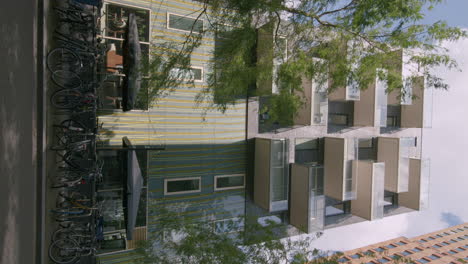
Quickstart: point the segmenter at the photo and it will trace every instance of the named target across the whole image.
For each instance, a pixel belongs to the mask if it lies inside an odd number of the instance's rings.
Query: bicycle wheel
[[[66,48],[60,47],[56,48],[49,52],[46,63],[48,68],[52,73],[58,70],[67,70],[77,72],[83,67],[82,62],[79,56],[73,51]]]
[[[81,87],[82,85],[82,81],[80,77],[75,73],[71,71],[63,70],[58,70],[54,71],[51,77],[53,82],[58,86],[64,89],[77,89]]]
[[[77,234],[73,229],[69,228],[60,228],[55,231],[52,236],[52,241],[54,241],[67,238],[74,238],[72,237],[77,235]]]
[[[64,109],[68,109],[73,108],[80,104],[80,102],[82,98],[82,94],[78,90],[72,89],[63,89],[55,92],[51,97],[51,103],[57,108]]]
[[[64,239],[60,239],[53,242],[49,247],[49,258],[54,262],[58,264],[69,264],[73,263],[78,260],[79,256],[79,243],[73,239],[65,238]]]

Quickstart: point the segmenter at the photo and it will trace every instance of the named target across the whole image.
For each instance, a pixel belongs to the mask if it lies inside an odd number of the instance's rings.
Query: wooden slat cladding
[[[145,226],[143,227],[137,227],[134,229],[133,236],[133,240],[127,240],[127,249],[134,249],[136,248],[139,241],[143,241],[147,240],[147,227]]]

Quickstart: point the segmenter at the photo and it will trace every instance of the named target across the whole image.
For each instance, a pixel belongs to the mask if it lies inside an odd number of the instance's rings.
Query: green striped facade
[[[174,88],[174,92],[152,104],[148,111],[136,110],[125,112],[118,110],[102,110],[99,114],[99,122],[103,123],[99,138],[103,146],[122,146],[122,137],[127,137],[135,145],[163,146],[166,150],[156,151],[149,151],[148,178],[148,213],[147,226],[149,239],[158,229],[158,219],[163,216],[158,214],[158,209],[167,208],[178,212],[181,217],[204,221],[213,221],[243,216],[245,212],[245,189],[214,191],[214,175],[246,174],[246,105],[243,99],[223,113],[212,107],[210,102],[196,103],[196,96],[207,84],[199,81],[194,85],[183,85]],[[106,1],[107,4],[126,5],[150,10],[151,42],[170,41],[182,42],[185,36],[184,32],[167,29],[167,13],[196,17],[201,7],[200,3],[190,1],[174,0],[167,1],[161,0],[119,0],[117,1]],[[185,177],[201,177],[201,192],[197,193],[164,196],[164,179],[179,178]],[[200,47],[195,50],[192,57],[192,66],[204,67],[205,76],[209,70],[207,66],[214,48],[214,38],[206,38]],[[101,263],[132,263],[137,256],[131,250],[100,256]]]

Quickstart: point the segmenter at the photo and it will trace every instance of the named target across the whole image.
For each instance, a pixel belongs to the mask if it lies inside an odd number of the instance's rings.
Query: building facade
[[[343,255],[338,258],[338,263],[364,263],[368,264],[389,263],[394,263],[398,260],[406,259],[418,264],[432,263],[437,264],[459,264],[468,262],[468,223],[463,224],[440,230],[412,238],[400,237],[364,247],[343,252]],[[409,263],[407,261],[399,263]]]
[[[133,251],[140,240],[164,239],[165,233],[160,227],[160,220],[169,214],[182,218],[210,224],[216,232],[242,232],[247,217],[254,216],[261,225],[271,221],[282,224],[285,228],[277,233],[279,237],[319,232],[329,228],[420,210],[427,206],[428,164],[422,157],[422,130],[427,122],[426,91],[423,85],[413,87],[413,93],[419,97],[411,102],[396,100],[397,94],[385,94],[385,84],[378,80],[367,90],[361,92],[353,87],[343,87],[328,95],[327,85],[313,80],[303,80],[305,104],[295,119],[295,127],[275,129],[265,128],[263,120],[267,113],[260,113],[261,105],[268,94],[277,92],[277,88],[271,80],[256,85],[265,96],[249,100],[241,99],[223,113],[212,105],[213,98],[209,96],[201,104],[196,96],[207,87],[207,77],[211,70],[208,66],[216,46],[216,36],[208,34],[203,36],[201,44],[191,55],[192,84],[178,84],[171,92],[154,102],[140,102],[130,111],[122,110],[122,89],[123,45],[125,18],[135,12],[143,61],[164,52],[163,44],[181,45],[189,32],[203,29],[216,14],[207,13],[197,18],[204,6],[197,1],[183,0],[105,0],[103,8],[102,37],[110,47],[106,59],[108,77],[99,95],[104,103],[98,114],[102,126],[99,132],[99,158],[104,160],[104,179],[98,189],[98,198],[104,205],[105,240],[99,256],[102,263],[129,263],[138,256]],[[124,207],[130,189],[124,180],[132,177],[142,177],[141,190],[134,227],[128,225],[129,208]],[[257,51],[258,60],[273,47],[272,28],[265,27],[258,30],[257,46],[264,49]],[[279,63],[276,59],[270,62],[275,68]],[[234,225],[225,224],[233,221],[238,223]]]

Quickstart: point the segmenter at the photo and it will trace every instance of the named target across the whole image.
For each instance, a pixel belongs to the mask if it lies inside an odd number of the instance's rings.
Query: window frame
[[[150,50],[151,48],[152,34],[151,30],[153,25],[152,20],[152,16],[154,12],[153,12],[151,8],[143,7],[135,5],[117,2],[105,0],[103,4],[100,15],[105,18],[100,20],[100,26],[103,31],[97,34],[105,41],[106,45],[111,41],[123,42],[124,40],[123,38],[119,38],[108,36],[107,11],[108,6],[111,5],[126,8],[143,10],[148,12],[148,41],[139,41],[140,46],[144,45],[148,47],[148,52],[147,56],[141,56],[144,57],[151,58],[151,54]],[[129,111],[134,112],[132,111],[147,113],[150,111],[151,106],[151,102],[148,101],[147,108],[145,109],[136,108]],[[110,110],[113,112],[118,112],[122,111],[122,107],[118,108],[105,108],[106,110]],[[123,74],[117,73],[112,74],[121,78],[123,77]],[[107,51],[106,53],[106,61],[107,59]]]
[[[235,189],[240,189],[245,188],[246,182],[246,178],[245,174],[241,173],[242,174],[234,174],[216,175],[214,177],[214,191],[230,190]],[[237,177],[239,176],[243,176],[243,184],[242,186],[228,187],[224,187],[218,188],[217,185],[217,180],[220,178]]]
[[[149,20],[148,23],[149,30],[148,35],[148,41],[139,41],[140,44],[144,44],[149,45],[151,44],[151,33],[152,23],[151,19],[152,15],[152,10],[149,8],[142,7],[134,5],[117,2],[109,1],[107,0],[103,2],[103,6],[101,15],[107,15],[104,13],[108,5],[120,6],[129,8],[136,9],[144,10],[149,12],[148,15]],[[101,25],[104,29],[103,33],[104,34],[100,35],[103,39],[109,39],[113,40],[124,41],[124,39],[112,37],[107,36],[107,23],[106,19],[102,19],[101,21]]]
[[[201,177],[182,177],[180,178],[168,178],[164,179],[164,196],[177,195],[182,194],[197,193],[201,192],[202,188],[202,186]],[[188,180],[197,180],[199,181],[198,188],[197,190],[184,191],[172,192],[168,192],[168,188],[167,190],[168,184],[169,182],[180,181],[186,181]]]
[[[205,73],[204,66],[195,66],[191,65],[190,68],[191,69],[197,69],[201,70],[201,79],[195,79],[195,77],[192,79],[187,78],[183,78],[180,80],[187,81],[192,81],[196,83],[201,83],[205,81],[205,76],[204,78]],[[176,67],[175,66],[172,70],[178,69],[176,70],[181,70],[180,68]]]
[[[170,27],[169,25],[169,21],[170,15],[174,15],[176,16],[188,18],[193,19],[196,21],[202,21],[202,31],[206,30],[205,29],[205,20],[201,18],[193,17],[189,15],[184,15],[176,13],[170,12],[166,12],[166,29],[179,31],[181,32],[198,34],[202,34],[201,32],[191,31],[174,28]]]

